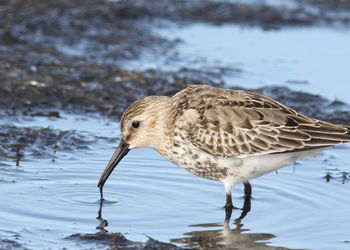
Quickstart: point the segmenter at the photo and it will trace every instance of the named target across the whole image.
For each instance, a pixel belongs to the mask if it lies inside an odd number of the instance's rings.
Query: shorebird
[[[350,141],[350,127],[330,123],[305,116],[273,99],[259,94],[241,90],[222,89],[204,85],[194,85],[186,88],[171,97],[163,96],[150,96],[139,100],[130,105],[123,114],[121,120],[121,139],[119,145],[101,176],[98,185],[100,189],[102,199],[104,184],[113,170],[129,150],[136,148],[152,148],[159,152],[164,158],[192,173],[203,178],[220,181],[224,184],[226,195],[226,208],[232,208],[231,188],[240,183],[245,184],[246,195],[250,196],[251,188],[248,181],[293,163],[296,159],[320,152],[331,146]]]

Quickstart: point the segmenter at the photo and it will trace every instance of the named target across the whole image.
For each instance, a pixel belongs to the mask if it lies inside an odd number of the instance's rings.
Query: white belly
[[[324,148],[313,150],[285,153],[262,155],[243,157],[233,157],[227,158],[215,156],[199,150],[196,148],[187,144],[184,144],[178,147],[163,151],[161,154],[167,159],[179,166],[194,174],[204,178],[221,181],[225,183],[225,186],[232,186],[261,176],[293,163],[296,159],[309,156],[324,150]]]
[[[309,157],[318,153],[321,151],[325,150],[325,148],[318,148],[320,149],[313,150],[296,152],[264,155],[247,157],[242,159],[242,161],[233,175],[226,178],[221,181],[232,183],[232,186],[261,176],[276,170],[280,168],[294,163],[298,158],[302,158]],[[224,159],[220,162],[226,166],[230,165],[230,161]]]

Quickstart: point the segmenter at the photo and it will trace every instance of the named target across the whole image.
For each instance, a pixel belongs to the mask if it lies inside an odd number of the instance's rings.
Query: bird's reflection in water
[[[235,228],[230,229],[230,221],[232,214],[237,209],[226,209],[225,214],[224,229],[214,230],[193,231],[183,234],[187,236],[183,238],[172,239],[171,242],[179,244],[186,248],[215,249],[266,249],[271,250],[276,249],[288,249],[286,248],[276,247],[265,245],[267,244],[261,241],[267,241],[277,236],[265,233],[247,233],[249,229],[243,229],[243,225],[241,221],[249,212],[251,208],[251,197],[245,197],[244,204],[239,217],[234,220]],[[101,233],[109,232],[105,229],[108,225],[108,221],[102,218],[102,213],[104,200],[101,199],[97,218],[100,224],[95,228],[100,230]],[[222,225],[215,223],[208,223],[210,224],[191,225],[191,227],[221,227]]]
[[[243,229],[242,219],[248,214],[251,208],[251,198],[246,196],[240,216],[233,220],[234,228],[230,228],[230,221],[232,214],[237,210],[226,209],[224,228],[217,230],[197,230],[185,233],[186,237],[182,238],[172,239],[171,242],[179,244],[185,248],[204,249],[249,249],[272,250],[287,250],[288,248],[269,246],[266,242],[276,237],[276,235],[264,233],[248,233],[250,229]],[[210,224],[190,225],[193,227],[202,227],[206,228],[211,227],[219,227],[222,225],[215,223]]]
[[[179,244],[185,248],[196,249],[241,249],[278,250],[286,249],[288,248],[276,247],[267,245],[268,241],[276,237],[275,235],[266,233],[249,233],[249,229],[243,229],[243,225],[239,219],[234,222],[235,226],[236,227],[231,229],[227,227],[223,229],[217,230],[198,230],[185,233],[185,237],[181,238],[173,239],[170,241],[173,243]],[[193,225],[193,226],[209,228],[210,224],[204,225]],[[217,227],[217,224],[212,224],[213,227]]]
[[[268,246],[260,241],[265,241],[275,237],[274,235],[262,233],[247,233],[249,229],[243,229],[243,225],[241,221],[249,212],[251,208],[251,198],[246,196],[240,216],[234,219],[235,228],[230,229],[230,221],[232,213],[236,211],[235,209],[226,209],[225,212],[224,228],[217,230],[202,230],[204,231],[196,230],[191,232],[185,233],[186,237],[182,238],[172,239],[171,242],[179,244],[179,243],[186,248],[207,249],[284,249],[282,248],[277,248]],[[208,223],[210,224],[191,225],[191,227],[202,227],[206,228],[211,227],[219,227],[222,225],[215,223]]]

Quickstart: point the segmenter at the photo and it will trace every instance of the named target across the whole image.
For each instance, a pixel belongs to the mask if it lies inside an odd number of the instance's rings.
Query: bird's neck
[[[153,116],[152,114],[153,118],[150,121],[149,127],[152,127],[152,142],[150,146],[159,152],[162,152],[165,148],[165,146],[169,138],[171,130],[171,124],[169,124],[169,114],[171,106],[169,100],[169,98],[164,98],[158,105],[154,107],[154,110],[152,110]]]

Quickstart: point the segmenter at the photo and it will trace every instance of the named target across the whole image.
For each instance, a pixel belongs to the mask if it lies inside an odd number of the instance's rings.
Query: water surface
[[[321,95],[330,99],[338,99],[343,101],[350,102],[349,92],[350,80],[350,73],[348,65],[350,65],[350,48],[349,41],[350,35],[349,30],[343,27],[323,27],[285,28],[281,30],[263,30],[257,27],[248,27],[233,25],[227,25],[215,26],[203,24],[194,24],[183,27],[176,24],[161,31],[163,35],[172,38],[177,38],[183,41],[178,48],[178,56],[181,60],[166,61],[162,58],[154,58],[150,55],[142,60],[131,63],[130,67],[146,68],[153,67],[162,69],[184,67],[189,65],[202,69],[211,69],[218,67],[239,69],[242,73],[227,74],[224,78],[226,84],[233,86],[241,86],[247,88],[255,88],[270,85],[278,85],[287,86],[295,90],[300,90]]]
[[[129,153],[111,176],[104,188],[106,200],[102,208],[102,218],[109,222],[105,230],[125,233],[128,239],[146,241],[148,236],[162,241],[175,243],[182,246],[219,246],[227,243],[229,247],[252,247],[263,249],[272,249],[276,246],[299,249],[348,249],[350,241],[348,228],[350,208],[348,198],[350,187],[347,179],[343,185],[342,171],[349,171],[347,156],[350,152],[349,146],[339,146],[325,152],[311,160],[300,160],[296,164],[252,181],[253,189],[253,198],[250,212],[242,221],[234,221],[240,216],[241,210],[234,210],[229,228],[224,227],[225,212],[223,207],[225,196],[224,189],[221,183],[202,179],[192,175],[164,160],[155,151],[147,149],[134,150]],[[26,247],[38,249],[68,247],[88,248],[93,245],[99,249],[106,246],[63,239],[74,233],[93,233],[100,230],[95,228],[101,223],[96,219],[100,207],[97,181],[118,142],[118,122],[100,118],[65,114],[62,119],[37,118],[30,121],[12,121],[16,125],[33,126],[37,125],[63,129],[77,129],[86,134],[93,134],[108,137],[89,146],[88,150],[79,150],[72,152],[57,152],[55,160],[28,156],[17,168],[14,161],[9,161],[1,167],[1,211],[0,218],[3,222],[0,231],[2,238],[15,239]],[[243,203],[243,193],[242,186],[236,186],[233,192],[233,200],[236,206],[241,207]],[[324,177],[327,172],[331,172],[334,177],[328,183]]]
[[[97,183],[100,176],[118,143],[119,125],[117,121],[85,114],[77,115],[62,113],[62,119],[22,117],[1,122],[23,127],[50,127],[54,129],[73,130],[95,141],[86,148],[57,151],[54,157],[38,157],[34,155],[26,155],[17,168],[15,160],[2,160],[0,168],[1,201],[0,226],[0,239],[12,239],[29,248],[42,249],[106,248],[105,245],[64,239],[75,233],[85,234],[99,232],[100,221],[96,218],[100,212],[103,219],[109,221],[104,230],[111,232],[122,232],[129,240],[146,241],[149,237],[187,247],[222,247],[242,249],[275,249],[279,247],[294,249],[350,249],[350,202],[348,198],[350,193],[349,180],[342,177],[350,170],[349,161],[350,149],[348,145],[337,146],[309,160],[300,160],[295,164],[252,181],[253,193],[250,212],[243,220],[234,220],[241,215],[241,210],[234,210],[229,227],[224,227],[225,211],[223,207],[226,198],[222,183],[207,180],[194,176],[166,161],[155,151],[148,149],[133,150],[126,156],[106,183],[104,190],[105,201],[101,211]],[[224,67],[235,69],[233,74],[225,74],[224,79],[227,85],[254,88],[273,84],[287,86],[294,89],[320,94],[331,99],[337,98],[349,103],[350,63],[349,31],[342,28],[317,27],[266,31],[257,28],[228,25],[214,26],[199,24],[180,26],[167,26],[158,32],[172,39],[178,38],[183,41],[177,48],[174,62],[168,56],[156,58],[147,54],[142,59],[127,64],[130,69],[146,69],[152,67],[163,69],[176,69],[186,66],[201,69],[210,69]],[[233,202],[238,207],[243,207],[243,186],[236,186],[233,191]],[[327,182],[327,174],[333,177]],[[80,54],[74,49],[71,54]]]

